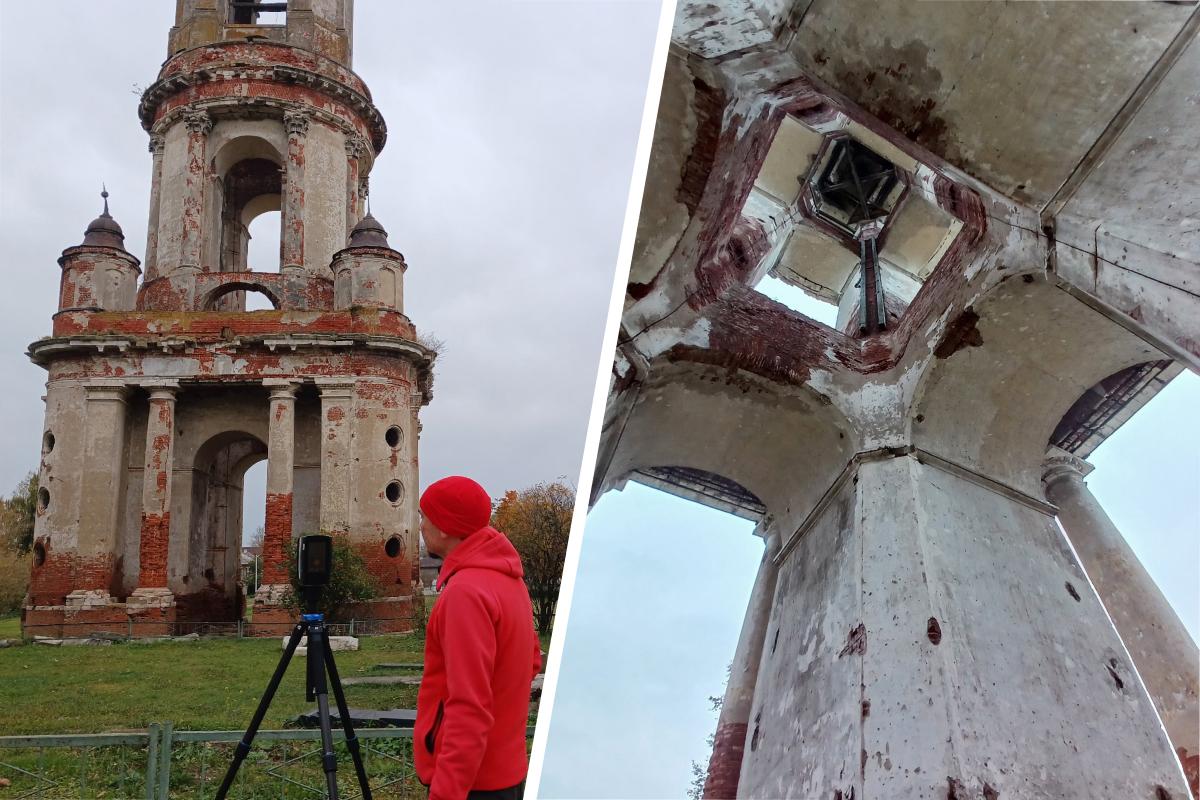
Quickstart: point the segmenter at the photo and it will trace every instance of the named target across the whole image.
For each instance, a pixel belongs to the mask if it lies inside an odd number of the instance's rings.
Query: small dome
[[[387,232],[379,222],[368,212],[351,231],[348,247],[379,247],[390,248],[387,238]]]
[[[124,236],[120,225],[110,216],[108,206],[108,194],[105,188],[100,195],[104,198],[104,208],[100,216],[93,220],[87,227],[82,245],[87,246],[100,246],[111,247],[124,250]]]

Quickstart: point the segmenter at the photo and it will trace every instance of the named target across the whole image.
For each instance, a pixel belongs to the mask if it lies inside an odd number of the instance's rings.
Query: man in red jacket
[[[477,482],[457,475],[437,481],[428,487],[420,499],[421,532],[429,552],[444,559],[438,580],[440,592],[427,623],[424,671],[418,695],[414,740],[414,758],[418,778],[429,787],[429,800],[520,800],[527,770],[526,731],[532,680],[540,668],[540,647],[534,631],[531,603],[518,553],[505,535],[489,526],[492,500]]]

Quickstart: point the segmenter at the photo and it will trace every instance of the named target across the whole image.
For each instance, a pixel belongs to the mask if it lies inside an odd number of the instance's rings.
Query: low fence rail
[[[0,791],[3,798],[46,799],[167,800],[171,798],[214,798],[243,731],[181,731],[168,722],[151,725],[143,731],[79,735],[0,736],[0,778],[8,782]],[[260,730],[228,796],[245,800],[325,797],[325,789],[320,757],[320,731],[315,729]],[[357,730],[373,795],[381,800],[423,800],[427,792],[417,779],[412,764],[412,729],[370,728]],[[340,795],[348,800],[360,796],[342,731],[334,730]]]
[[[93,639],[119,641],[138,639],[195,637],[234,638],[268,638],[272,636],[288,636],[296,622],[256,623],[251,620],[232,621],[176,621],[156,623],[143,621],[122,623],[104,622],[72,622],[65,624],[25,625],[21,636],[26,642],[41,639],[64,640],[84,640]],[[394,633],[397,619],[374,619],[362,620],[352,619],[347,622],[325,624],[330,635],[367,636]],[[411,628],[419,628],[420,620],[415,617],[402,619]]]

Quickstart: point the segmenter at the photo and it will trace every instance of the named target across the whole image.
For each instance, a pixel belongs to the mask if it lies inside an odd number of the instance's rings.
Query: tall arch
[[[1151,344],[1104,317],[1054,285],[1029,275],[1006,279],[950,323],[923,376],[908,417],[914,445],[1036,497],[1041,497],[1041,466],[1048,442],[1069,408],[1092,387],[1112,375],[1139,364],[1168,358]]]
[[[258,436],[244,431],[225,431],[212,436],[197,449],[191,467],[192,473],[190,505],[191,509],[187,543],[187,569],[185,578],[189,591],[179,597],[178,620],[186,622],[233,622],[241,617],[245,599],[239,576],[242,530],[242,492],[245,473],[250,466],[267,458],[267,446]]]

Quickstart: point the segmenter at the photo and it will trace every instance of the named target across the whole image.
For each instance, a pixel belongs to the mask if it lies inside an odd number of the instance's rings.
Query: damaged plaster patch
[[[969,305],[948,327],[943,338],[934,351],[935,358],[944,359],[967,347],[977,347],[982,346],[984,342],[981,334],[977,327],[980,317]]]
[[[671,328],[652,328],[645,331],[639,339],[639,349],[648,360],[657,356],[678,345],[690,346],[705,349],[709,348],[709,338],[712,324],[709,319],[701,318],[685,329]]]
[[[864,654],[867,646],[865,625],[860,622],[857,626],[850,631],[847,637],[847,642],[844,648],[838,654],[839,658],[852,654],[859,655]]]

